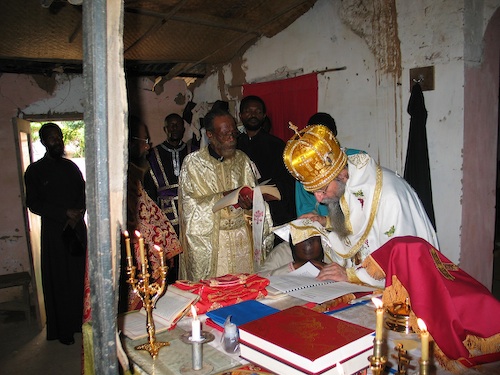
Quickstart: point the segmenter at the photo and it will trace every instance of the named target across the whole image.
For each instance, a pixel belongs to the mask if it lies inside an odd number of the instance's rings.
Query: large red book
[[[244,324],[239,327],[241,347],[241,356],[249,360],[278,373],[283,373],[283,369],[289,367],[295,369],[297,374],[311,374],[311,375],[340,373],[338,367],[349,366],[348,373],[353,373],[368,367],[368,358],[373,347],[374,331],[370,329],[351,323],[299,306],[295,306],[257,320]]]

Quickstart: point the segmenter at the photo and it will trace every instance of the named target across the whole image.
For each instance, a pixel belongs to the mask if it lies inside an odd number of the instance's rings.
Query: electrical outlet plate
[[[419,83],[423,91],[434,90],[434,66],[429,66],[427,67],[423,67],[410,69],[410,89],[417,82]]]

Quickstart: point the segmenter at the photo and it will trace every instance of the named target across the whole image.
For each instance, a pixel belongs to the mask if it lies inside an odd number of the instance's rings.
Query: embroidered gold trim
[[[377,164],[376,179],[376,184],[371,209],[370,215],[367,226],[363,234],[356,244],[352,248],[347,254],[341,254],[337,252],[338,255],[345,259],[352,258],[361,248],[366,240],[373,225],[378,208],[380,200],[382,187],[383,178],[381,166]]]
[[[360,279],[357,277],[355,268],[348,267],[350,268],[346,268],[347,278],[348,278],[348,282],[353,283],[361,283]]]
[[[449,280],[453,280],[456,278],[448,272],[447,265],[443,264],[438,255],[437,250],[432,247],[429,250],[430,253],[435,265],[438,270],[442,275],[444,277]]]
[[[348,230],[350,235],[351,234],[353,233],[352,226],[350,220],[350,211],[346,200],[344,194],[340,199],[340,204],[343,214],[344,212],[345,222],[346,227]]]

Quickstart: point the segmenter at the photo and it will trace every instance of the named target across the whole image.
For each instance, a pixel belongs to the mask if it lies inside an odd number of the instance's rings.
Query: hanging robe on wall
[[[430,170],[427,138],[426,131],[427,112],[421,87],[418,83],[414,83],[408,105],[407,112],[411,115],[408,145],[404,174],[405,180],[414,188],[423,204],[431,222],[436,230],[432,193]]]

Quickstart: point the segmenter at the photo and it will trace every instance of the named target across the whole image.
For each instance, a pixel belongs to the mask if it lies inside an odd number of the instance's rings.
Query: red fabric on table
[[[457,360],[462,358],[461,362],[469,367],[477,364],[498,361],[500,360],[500,353],[488,354],[471,357],[463,342],[468,334],[483,338],[487,338],[500,333],[500,302],[492,295],[488,289],[455,265],[425,240],[415,237],[407,236],[394,238],[370,255],[386,273],[386,288],[392,284],[392,278],[394,274],[408,292],[412,309],[416,315],[424,321],[430,333],[439,347],[448,358]]]
[[[175,286],[181,289],[200,295],[200,299],[195,306],[198,314],[202,314],[215,309],[247,300],[263,298],[267,295],[266,285],[269,285],[269,280],[254,274],[245,274],[230,274],[196,282],[181,280],[176,281]]]

